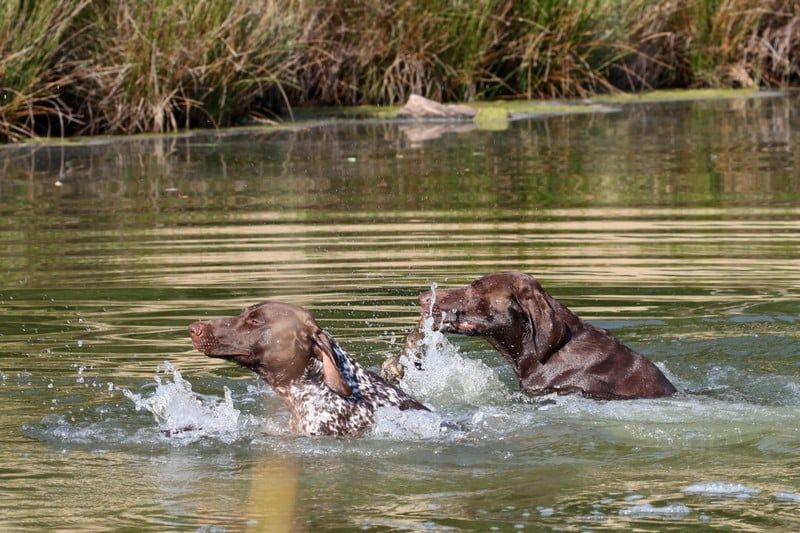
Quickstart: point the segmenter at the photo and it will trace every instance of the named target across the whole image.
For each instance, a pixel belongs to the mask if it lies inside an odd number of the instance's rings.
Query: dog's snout
[[[202,322],[193,322],[189,327],[189,332],[192,337],[202,337],[206,330],[206,324]]]

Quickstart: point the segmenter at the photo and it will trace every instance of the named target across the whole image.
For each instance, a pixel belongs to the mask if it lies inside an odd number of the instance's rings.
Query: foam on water
[[[800,503],[800,494],[796,493],[783,491],[775,492],[775,500],[783,502]]]
[[[287,434],[289,429],[281,429],[287,424],[240,412],[234,405],[231,391],[223,386],[223,397],[201,395],[192,390],[192,386],[170,363],[163,363],[154,376],[155,388],[150,392],[137,393],[108,383],[108,388],[101,393],[113,403],[105,403],[85,412],[62,415],[54,414],[46,416],[38,423],[25,425],[21,428],[26,435],[58,444],[102,446],[117,445],[149,446],[158,445],[181,446],[203,440],[229,443],[254,436],[259,433],[274,434]],[[113,397],[116,390],[132,403],[117,402]],[[153,418],[143,416],[136,412],[148,412]],[[141,389],[152,388],[152,384],[145,384]]]
[[[696,483],[682,489],[682,492],[687,495],[693,495],[719,497],[730,497],[742,499],[747,499],[757,495],[761,492],[758,488],[749,487],[739,483],[723,482],[709,482],[705,483]]]
[[[564,413],[584,417],[600,418],[625,422],[647,422],[667,424],[672,423],[729,421],[734,420],[745,421],[763,419],[775,420],[796,418],[798,413],[794,410],[734,402],[730,402],[694,396],[677,396],[659,399],[600,402],[584,398],[578,395],[552,397]]]
[[[754,438],[777,427],[800,424],[800,408],[793,406],[784,407],[722,400],[695,395],[679,394],[673,397],[658,399],[599,402],[576,395],[550,397],[555,404],[546,409],[542,409],[538,412],[551,422],[565,421],[602,427],[605,434],[614,439],[650,441],[660,443],[692,445],[697,442],[720,443],[731,439],[739,441],[750,437]]]
[[[380,408],[376,414],[376,423],[370,435],[380,439],[401,440],[433,440],[450,441],[463,439],[476,432],[507,425],[508,416],[498,404],[508,404],[511,395],[494,371],[481,361],[463,357],[458,347],[449,342],[443,333],[433,327],[433,317],[427,317],[423,323],[423,336],[416,346],[420,359],[416,360],[416,355],[405,355],[400,358],[406,373],[399,384],[404,390],[433,409],[433,412],[421,411],[401,411],[395,407]],[[432,284],[432,306],[435,302],[436,284]]]
[[[668,518],[673,519],[686,517],[692,512],[690,508],[683,504],[673,504],[660,507],[647,503],[629,507],[619,510],[619,515],[623,517],[638,518]]]
[[[376,413],[376,423],[371,433],[373,437],[392,440],[446,440],[456,438],[464,434],[455,424],[446,420],[444,416],[434,412],[411,410],[402,411],[394,406],[380,407]]]
[[[231,391],[224,386],[224,396],[221,401],[211,398],[204,399],[193,391],[191,383],[182,378],[182,374],[169,363],[165,363],[161,368],[163,372],[172,374],[172,381],[163,381],[157,373],[155,377],[156,389],[148,396],[134,393],[126,389],[122,389],[124,396],[133,402],[137,411],[146,410],[152,414],[161,433],[181,441],[194,441],[204,437],[212,437],[225,442],[233,442],[238,438],[243,425],[249,422],[233,405]]]

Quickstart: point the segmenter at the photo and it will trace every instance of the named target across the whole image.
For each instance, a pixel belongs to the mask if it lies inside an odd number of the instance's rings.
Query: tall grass
[[[623,31],[629,22],[621,18],[621,3],[607,0],[541,0],[537,2],[512,1],[508,22],[518,22],[512,25],[513,33],[504,54],[503,61],[516,83],[517,91],[529,98],[581,96],[594,92],[612,90],[607,78],[610,66],[625,55]]]
[[[80,103],[76,111],[89,118],[88,127],[89,132],[162,132],[183,127],[228,125],[234,119],[259,110],[259,102],[280,92],[282,78],[295,66],[292,50],[297,24],[283,2],[272,1],[210,0],[105,0],[93,2],[88,11],[87,31],[83,32],[79,48],[85,70],[73,89]]]
[[[781,0],[643,0],[637,5],[638,14],[631,19],[630,44],[634,52],[620,64],[617,73],[623,72],[630,88],[698,86],[783,86],[800,82],[800,2]]]
[[[0,139],[19,140],[37,133],[47,135],[56,132],[63,132],[67,125],[78,120],[72,108],[65,104],[61,94],[75,79],[74,65],[62,61],[65,49],[77,35],[69,31],[74,18],[80,14],[88,3],[84,0],[5,0],[0,3]]]
[[[777,86],[800,81],[800,1],[768,0],[761,2],[741,0],[723,0],[715,14],[711,24],[721,35],[714,40],[721,44],[717,51],[718,63],[723,69],[738,68],[740,73],[769,86]],[[711,78],[710,84],[725,83],[738,80],[736,74],[732,76],[723,70],[720,78]]]
[[[491,43],[494,24],[491,1],[469,2],[390,0],[379,2],[333,0],[307,12],[300,50],[302,68],[298,75],[299,101],[320,101],[338,103],[391,103],[403,101],[413,92],[437,99],[457,99],[478,94],[475,81],[479,76],[481,58]]]
[[[572,97],[622,89],[709,86],[779,86],[800,82],[800,2],[779,0],[403,0],[62,0],[0,0],[0,141],[59,133],[115,133],[160,132],[200,126],[223,126],[254,118],[267,118],[291,105],[307,103],[399,103],[415,92],[439,100],[454,101],[498,97],[533,98]]]
[[[391,103],[404,101],[412,92],[436,99],[457,100],[495,96],[553,97],[582,95],[593,91],[611,89],[605,75],[614,59],[625,55],[619,41],[623,27],[615,14],[618,2],[606,0],[482,0],[474,2],[391,0],[375,2],[337,0],[326,4],[314,13],[308,39],[303,47],[302,100],[344,103]]]

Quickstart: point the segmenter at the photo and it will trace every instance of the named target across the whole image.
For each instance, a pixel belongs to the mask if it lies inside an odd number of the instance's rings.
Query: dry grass
[[[613,88],[608,79],[608,73],[611,66],[625,55],[622,31],[626,25],[620,18],[622,3],[606,0],[541,0],[537,2],[514,2],[510,22],[516,21],[513,34],[503,58],[503,64],[511,67],[512,75],[507,78],[516,82],[512,84],[518,93],[528,98],[556,98],[587,95],[599,91],[607,91]]]
[[[624,55],[624,48],[619,46],[617,28],[609,26],[609,21],[616,20],[616,3],[605,0],[543,0],[528,2],[510,0],[466,2],[390,0],[378,3],[340,1],[329,3],[312,14],[306,27],[302,50],[304,70],[300,84],[300,100],[336,103],[397,103],[415,93],[439,100],[460,100],[496,96],[555,97],[581,95],[611,87],[606,78],[606,72],[614,59]]]
[[[736,34],[741,37],[740,43],[732,49],[727,61],[739,65],[750,73],[752,77],[769,86],[780,86],[800,82],[800,2],[788,2],[784,0],[772,0],[757,8],[751,8],[751,15],[754,25],[750,27],[740,28]]]
[[[160,132],[195,126],[217,127],[227,125],[237,118],[258,111],[260,102],[281,92],[282,79],[294,66],[292,47],[295,25],[280,1],[205,0],[189,2],[181,0],[120,0],[106,6],[104,2],[95,2],[90,9],[91,30],[84,32],[79,53],[86,69],[73,89],[80,102],[79,114],[89,117],[89,132]]]
[[[299,51],[303,67],[298,77],[298,100],[303,101],[320,101],[330,103],[393,103],[405,100],[412,92],[439,100],[456,99],[477,91],[470,86],[473,77],[463,72],[470,69],[463,59],[474,63],[482,54],[482,40],[493,21],[486,21],[482,28],[479,21],[490,16],[481,5],[460,4],[438,0],[428,3],[399,0],[372,2],[337,0],[307,12]]]
[[[88,4],[83,0],[43,0],[35,2],[27,2],[23,0],[6,0],[0,3],[0,140],[21,140],[37,133],[42,135],[63,134],[69,125],[78,122],[78,118],[62,97],[63,90],[75,80],[74,66],[58,61],[75,35],[70,33],[73,21]]]
[[[800,3],[781,0],[450,0],[369,2],[365,0],[116,0],[8,0],[0,3],[0,140],[19,140],[29,136],[79,132],[98,133],[160,132],[199,126],[223,126],[254,118],[264,118],[289,106],[302,103],[373,104],[399,103],[415,92],[439,100],[572,97],[624,89],[712,86],[777,86],[800,83]]]
[[[652,0],[639,3],[639,12],[632,20],[630,44],[633,51],[618,67],[616,84],[635,89],[659,87],[685,87],[689,86],[726,87],[783,86],[800,82],[800,3],[781,0]]]

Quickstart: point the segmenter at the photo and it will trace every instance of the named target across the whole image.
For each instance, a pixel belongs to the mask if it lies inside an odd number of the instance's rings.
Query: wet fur
[[[287,405],[290,409],[292,431],[309,435],[329,435],[352,436],[360,435],[369,430],[375,423],[375,413],[378,408],[386,406],[396,406],[402,409],[424,409],[424,407],[395,386],[388,383],[375,374],[364,369],[350,358],[355,379],[360,387],[361,400],[345,398],[334,392],[324,383],[322,363],[315,359],[310,360],[302,377],[293,381],[285,387],[276,387],[276,392],[284,398],[288,398]]]
[[[614,399],[657,398],[673,394],[677,391],[655,364],[626,346],[608,331],[585,322],[544,290],[535,278],[519,272],[499,272],[479,278],[466,287],[437,291],[435,304],[431,292],[420,294],[423,318],[432,315],[441,331],[483,337],[509,362],[517,375],[522,390],[533,395],[579,393],[590,398],[607,400]],[[383,368],[386,376],[403,375],[397,357],[388,359]]]
[[[340,346],[330,334],[320,329],[309,312],[301,307],[279,302],[263,302],[247,308],[239,316],[193,323],[189,328],[190,336],[196,349],[210,357],[222,358],[236,363],[258,374],[274,389],[285,403],[291,414],[290,426],[293,431],[308,435],[358,436],[370,430],[376,420],[376,412],[379,407],[395,406],[402,410],[410,409],[427,410],[424,406],[395,386],[362,367]]]

